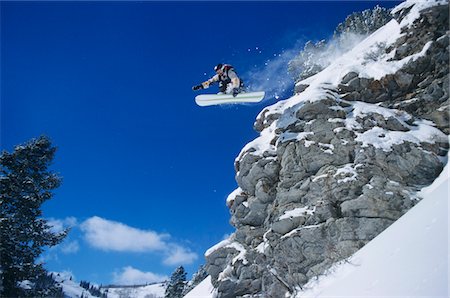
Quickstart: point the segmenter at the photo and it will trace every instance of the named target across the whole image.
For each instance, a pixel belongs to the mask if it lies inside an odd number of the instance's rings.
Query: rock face
[[[206,252],[207,270],[220,297],[282,297],[286,294],[293,294],[311,278],[320,275],[334,263],[350,256],[375,237],[406,212],[420,200],[416,192],[433,181],[441,172],[448,148],[449,121],[448,72],[449,43],[448,22],[448,2],[424,2],[405,2],[392,11],[394,19],[384,28],[387,39],[382,40],[383,30],[359,50],[360,59],[353,53],[348,54],[353,58],[344,57],[317,75],[299,83],[302,92],[263,110],[255,121],[255,128],[261,135],[243,148],[235,163],[238,188],[226,199],[232,215],[231,222],[236,229],[232,236]],[[378,64],[385,72],[375,75],[365,70]]]

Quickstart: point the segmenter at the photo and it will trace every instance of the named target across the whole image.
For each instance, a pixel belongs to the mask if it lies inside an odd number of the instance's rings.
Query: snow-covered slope
[[[449,246],[448,208],[450,167],[447,165],[435,182],[421,191],[423,200],[387,229],[347,260],[336,265],[320,278],[312,280],[304,286],[303,290],[299,289],[296,297],[300,298],[315,297],[404,297],[449,297],[449,291],[448,287],[450,283],[448,270]],[[213,298],[214,288],[211,283],[210,276],[184,297],[186,298]]]
[[[100,288],[98,285],[93,285],[98,290],[95,295],[86,289],[80,286],[80,283],[73,280],[70,273],[62,272],[64,273],[53,272],[54,279],[62,288],[65,296],[69,298],[93,298],[98,297],[102,294],[106,295],[107,298],[161,298],[165,297],[165,290],[166,286],[165,283],[159,283],[150,285],[134,286],[113,286]]]
[[[187,294],[183,297],[186,298],[212,298],[214,295],[215,290],[211,283],[211,277],[209,276],[199,284]]]
[[[116,287],[102,288],[103,292],[106,293],[108,298],[161,298],[165,297],[165,284],[161,283],[150,285],[145,286],[133,287]]]
[[[72,278],[71,274],[66,272],[54,272],[52,273],[53,275],[55,280],[59,285],[62,289],[65,296],[65,297],[74,298],[78,298],[82,297],[87,298],[92,298],[96,297],[94,296],[86,289],[80,286],[80,283],[74,281]]]

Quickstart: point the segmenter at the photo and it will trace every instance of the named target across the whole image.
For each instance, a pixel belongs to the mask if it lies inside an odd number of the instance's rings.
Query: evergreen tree
[[[185,295],[188,293],[200,283],[208,276],[208,274],[206,270],[206,266],[205,265],[201,265],[197,271],[193,276],[191,280],[191,281],[188,282],[183,294]]]
[[[2,271],[1,261],[0,263],[0,294],[3,293],[3,269]],[[0,240],[1,242],[1,237]],[[1,221],[1,217],[0,219]]]
[[[61,179],[48,169],[53,159],[56,149],[45,136],[16,147],[12,153],[4,152],[0,155],[0,260],[2,271],[2,279],[3,290],[0,295],[5,297],[36,296],[47,295],[49,289],[40,288],[42,284],[51,287],[47,277],[47,273],[41,264],[37,264],[36,260],[46,246],[50,247],[60,243],[67,234],[67,231],[56,233],[52,232],[48,222],[42,216],[41,205],[53,196],[52,191],[60,185]],[[26,287],[20,285],[26,284]]]
[[[187,274],[182,266],[181,266],[176,269],[172,275],[165,292],[165,298],[181,298],[186,285],[186,276]]]
[[[362,34],[366,35],[371,33],[375,31],[384,25],[392,19],[392,17],[390,14],[390,10],[377,5],[372,9],[368,9],[361,12],[356,12],[348,16],[343,23],[340,23],[337,27],[335,31],[334,36],[338,36],[343,34],[349,32],[356,34]]]
[[[39,275],[36,279],[33,284],[32,290],[24,294],[35,297],[49,297],[56,298],[65,297],[62,288],[58,285],[54,279],[52,274],[47,274],[45,271],[43,274]]]

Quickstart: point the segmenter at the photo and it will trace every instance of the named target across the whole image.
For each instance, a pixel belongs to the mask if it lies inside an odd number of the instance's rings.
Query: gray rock
[[[318,98],[311,98],[283,109],[283,102],[277,103],[277,109],[268,107],[260,113],[254,125],[256,130],[272,136],[266,139],[272,149],[262,152],[250,148],[239,156],[235,163],[237,185],[243,190],[229,204],[232,225],[237,229],[230,239],[234,245],[225,245],[207,256],[207,269],[218,292],[218,297],[282,297],[293,293],[295,288],[322,274],[336,262],[346,259],[382,232],[418,202],[417,191],[434,180],[442,170],[442,159],[450,146],[445,138],[436,137],[434,141],[418,143],[412,138],[407,138],[402,142],[391,142],[396,135],[415,132],[417,124],[424,120],[433,121],[438,129],[446,134],[450,133],[449,117],[448,34],[448,4],[425,10],[412,27],[404,27],[402,37],[384,52],[396,51],[393,60],[399,60],[418,52],[427,42],[433,41],[425,56],[412,60],[395,73],[379,78],[360,78],[356,71],[346,74],[338,86],[324,84]],[[358,118],[354,115],[354,100],[378,104]],[[384,130],[376,137],[381,142],[377,145],[363,143],[360,138],[362,134],[371,132],[374,128]],[[280,217],[297,208],[305,208],[306,212],[287,218]],[[408,12],[403,9],[394,17],[400,21]],[[379,110],[379,106],[392,110],[388,116]],[[267,132],[272,123],[276,131]],[[296,93],[305,87],[298,85]]]
[[[295,218],[290,218],[284,219],[277,221],[272,224],[272,231],[279,234],[283,235],[289,232],[303,224],[305,222],[305,218],[303,217],[293,217]]]
[[[355,72],[350,72],[344,76],[341,82],[342,84],[346,84],[349,83],[352,79],[357,78],[359,74]]]
[[[300,93],[307,89],[309,86],[310,85],[298,84],[294,86],[296,87],[295,88],[294,93]]]
[[[254,201],[249,203],[249,211],[240,221],[240,223],[245,225],[252,226],[260,226],[264,221],[267,215],[266,212],[266,205],[256,200]]]
[[[409,88],[414,79],[414,75],[406,73],[402,71],[398,71],[394,76],[395,81],[400,88],[405,89]]]

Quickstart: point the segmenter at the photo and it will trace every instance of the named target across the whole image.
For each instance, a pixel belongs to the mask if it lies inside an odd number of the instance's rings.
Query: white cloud
[[[61,252],[65,254],[70,254],[78,252],[80,247],[78,241],[76,240],[61,244],[60,247]]]
[[[168,266],[192,264],[199,257],[196,253],[185,247],[176,243],[167,241],[171,236],[167,234],[160,234],[154,231],[148,230],[143,230],[128,226],[122,223],[109,220],[96,216],[94,216],[83,222],[80,227],[84,234],[84,238],[92,247],[106,251],[131,252],[145,252],[149,253],[154,252],[160,253],[163,257],[162,263]],[[73,244],[73,250],[77,247]],[[130,270],[125,272],[131,272]]]
[[[190,250],[177,245],[172,245],[170,252],[169,250],[169,255],[164,259],[163,263],[170,266],[175,265],[179,265],[190,264],[194,262],[198,257],[198,255]]]
[[[53,233],[59,233],[63,232],[66,228],[71,228],[77,225],[77,219],[74,217],[68,217],[64,219],[57,219],[51,218],[47,219],[47,223],[50,227],[50,231]]]
[[[79,241],[75,240],[70,241],[70,232],[68,237],[64,239],[62,243],[53,246],[47,247],[38,259],[38,263],[46,263],[52,261],[59,261],[59,253],[68,254],[76,254],[80,249]],[[66,229],[75,227],[79,224],[75,217],[68,217],[64,219],[58,219],[50,218],[46,219],[49,226],[48,230],[52,233],[57,234],[64,232]]]
[[[168,280],[168,276],[160,275],[150,272],[143,272],[130,266],[128,266],[121,269],[123,270],[119,273],[115,272],[113,274],[113,280],[115,284],[124,285],[140,285],[150,283],[160,282]]]
[[[169,235],[165,234],[159,234],[150,230],[142,230],[128,226],[124,224],[95,216],[88,219],[81,224],[81,229],[85,234],[85,238],[90,245],[96,248],[107,251],[134,252],[164,251],[169,245],[163,240],[169,238]]]
[[[39,263],[47,263],[51,261],[55,261],[59,262],[60,260],[60,256],[59,256],[61,253],[66,255],[70,254],[74,254],[78,252],[80,250],[80,246],[78,241],[76,240],[72,240],[74,241],[64,241],[60,244],[50,247],[47,248],[40,256],[37,261]]]

